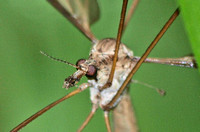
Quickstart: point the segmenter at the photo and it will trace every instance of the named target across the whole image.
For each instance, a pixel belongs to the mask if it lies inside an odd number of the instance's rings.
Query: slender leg
[[[177,58],[148,58],[143,62],[148,63],[152,63],[165,64],[173,66],[187,67],[192,68],[197,68],[197,64],[193,56],[183,56],[185,57]],[[133,61],[137,62],[138,60],[139,62],[140,57],[134,56]]]
[[[167,92],[163,90],[151,85],[147,83],[141,82],[137,80],[133,80],[132,78],[131,82],[134,83],[140,84],[147,87],[155,90],[162,96],[164,96],[166,93]]]
[[[133,3],[132,3],[127,15],[125,21],[123,31],[124,32],[127,26],[135,11],[135,9],[136,9],[139,2],[139,0],[134,0]]]
[[[124,90],[132,78],[132,77],[137,71],[140,67],[144,61],[150,53],[157,43],[161,38],[167,30],[169,27],[173,22],[179,14],[179,9],[175,9],[177,10],[175,11],[167,22],[159,33],[156,37],[152,42],[145,52],[140,59],[136,64],[135,66],[129,74],[128,76],[120,88],[117,93],[108,105],[107,103],[107,106],[103,109],[107,110],[105,109],[110,109],[110,108],[118,98]]]
[[[95,113],[98,107],[96,104],[93,104],[92,109],[88,116],[81,126],[77,131],[77,132],[81,132],[86,126],[89,122]]]
[[[84,83],[80,85],[78,89],[75,90],[61,98],[50,104],[33,115],[21,123],[13,129],[12,128],[11,132],[16,132],[23,128],[25,126],[38,117],[53,107],[65,100],[81,92],[86,89],[86,88],[90,86],[90,84],[88,83]]]
[[[109,114],[108,116],[109,112],[108,111],[104,111],[104,115],[105,123],[107,128],[107,132],[111,132],[111,128],[109,118]]]
[[[125,17],[126,11],[128,0],[123,0],[123,3],[121,13],[120,21],[118,29],[117,39],[116,40],[115,53],[113,58],[113,62],[110,74],[109,73],[109,77],[105,85],[99,89],[101,90],[105,89],[111,86],[112,84],[113,79],[116,65],[118,56],[119,48],[120,46],[122,33],[124,24]]]

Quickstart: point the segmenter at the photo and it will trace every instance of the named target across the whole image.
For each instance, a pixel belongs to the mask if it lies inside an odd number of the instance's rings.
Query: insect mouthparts
[[[63,88],[69,89],[69,88],[74,86],[80,81],[81,77],[85,75],[87,73],[83,72],[85,71],[79,70],[77,71],[73,74],[67,78],[65,79],[64,83]]]
[[[75,84],[77,84],[80,79],[78,78],[74,78],[74,76],[73,75],[69,76],[69,77],[65,79],[64,83],[63,88],[69,89],[71,87],[75,86]]]

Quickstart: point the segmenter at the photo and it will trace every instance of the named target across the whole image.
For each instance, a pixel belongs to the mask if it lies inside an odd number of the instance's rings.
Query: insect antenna
[[[69,65],[75,67],[73,68],[81,69],[79,67],[71,63],[66,61],[67,60],[62,60],[49,55],[46,53],[42,51],[39,52],[44,55],[45,56],[46,56],[51,59],[55,61],[61,62]]]

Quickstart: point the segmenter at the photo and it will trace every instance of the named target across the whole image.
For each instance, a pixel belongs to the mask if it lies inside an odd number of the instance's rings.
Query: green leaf
[[[200,66],[200,1],[196,0],[198,1],[182,0],[180,0],[178,1],[180,5],[181,13],[185,26],[189,39],[190,40],[194,55],[197,62],[198,66]]]

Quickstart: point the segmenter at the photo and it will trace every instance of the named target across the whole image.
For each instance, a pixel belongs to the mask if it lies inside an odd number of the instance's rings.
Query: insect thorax
[[[92,103],[97,104],[99,104],[101,108],[110,102],[112,99],[114,97],[124,81],[135,64],[132,60],[133,56],[133,52],[123,44],[121,42],[118,56],[118,60],[117,60],[115,72],[113,80],[112,86],[102,91],[99,90],[100,86],[101,87],[107,82],[110,72],[112,65],[113,58],[115,49],[116,41],[115,39],[112,39],[108,38],[110,39],[105,39],[101,40],[94,45],[93,46],[91,50],[89,60],[94,60],[95,62],[96,67],[98,68],[96,80],[89,80],[87,81],[93,85],[90,89],[91,99]],[[121,98],[121,97],[114,103],[113,107],[115,107],[119,102]]]

